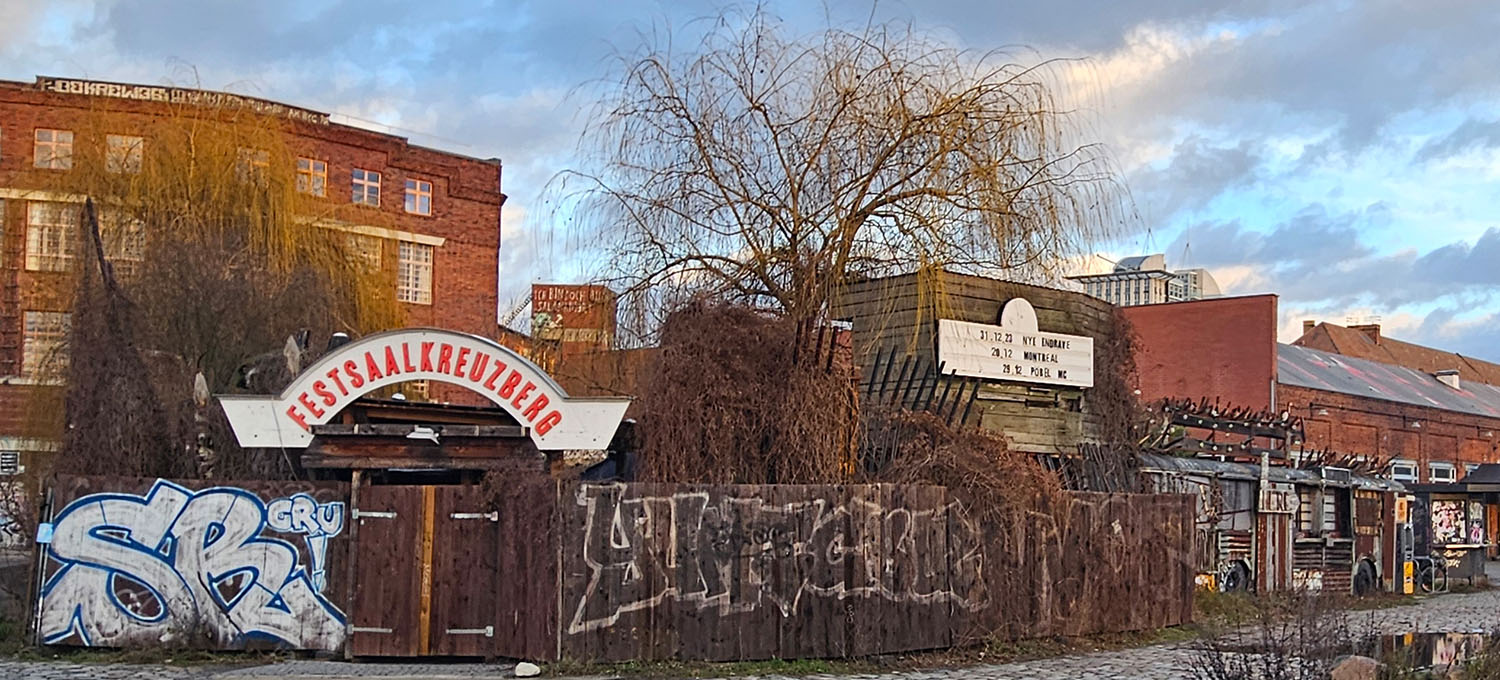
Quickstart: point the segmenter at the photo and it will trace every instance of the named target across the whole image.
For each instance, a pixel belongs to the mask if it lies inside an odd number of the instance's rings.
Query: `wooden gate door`
[[[423,520],[423,487],[399,486],[366,486],[355,491],[356,506],[351,515],[355,519],[354,546],[355,571],[351,608],[349,649],[352,656],[416,656],[419,652],[418,621],[422,566],[420,550]]]
[[[428,612],[430,651],[422,652],[443,656],[493,656],[495,652],[495,581],[497,572],[498,514],[488,509],[480,488],[476,486],[435,487],[437,493],[432,506],[432,542],[429,562],[432,573]]]
[[[479,488],[470,486],[368,486],[358,490],[355,515],[358,525],[354,538],[356,558],[349,647],[352,656],[494,656],[495,612],[494,598],[497,551],[498,514],[486,511]]]

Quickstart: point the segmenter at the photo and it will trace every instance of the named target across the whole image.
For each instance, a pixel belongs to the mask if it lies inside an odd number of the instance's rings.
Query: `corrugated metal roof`
[[[1147,472],[1155,471],[1253,481],[1260,478],[1260,466],[1255,464],[1224,461],[1209,458],[1178,456],[1144,453],[1140,455],[1141,468]],[[1268,480],[1275,482],[1286,482],[1304,484],[1318,484],[1323,478],[1318,470],[1293,468],[1282,466],[1269,466],[1267,470]],[[1377,490],[1401,490],[1404,486],[1396,481],[1350,474],[1350,483],[1357,488]],[[1335,482],[1333,486],[1344,486]]]
[[[1440,382],[1432,375],[1405,367],[1315,350],[1295,345],[1281,344],[1278,350],[1278,382],[1283,384],[1489,417],[1500,417],[1500,387],[1470,381],[1461,383],[1462,389],[1454,389]]]

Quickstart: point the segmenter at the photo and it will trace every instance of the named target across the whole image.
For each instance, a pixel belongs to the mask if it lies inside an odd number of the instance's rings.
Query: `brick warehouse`
[[[383,270],[393,273],[407,325],[438,326],[494,338],[496,332],[498,250],[501,236],[501,165],[498,159],[483,160],[412,145],[404,138],[331,122],[327,114],[237,95],[179,88],[121,84],[38,77],[35,83],[0,81],[0,286],[0,450],[17,451],[46,445],[19,437],[27,394],[36,387],[29,373],[34,360],[59,341],[66,326],[71,257],[55,234],[50,253],[46,231],[76,227],[46,223],[47,206],[81,202],[82,198],[46,190],[58,173],[70,171],[72,150],[130,139],[149,153],[150,140],[128,127],[135,122],[142,127],[169,114],[205,117],[242,109],[284,120],[286,144],[298,158],[299,191],[333,203],[358,204],[357,219],[317,219],[315,226],[347,232]],[[122,128],[99,135],[88,132],[87,117],[104,111]],[[431,398],[462,403],[476,402],[473,394],[434,384]]]
[[[1379,326],[1345,327],[1327,323],[1305,323],[1303,336],[1291,344],[1276,343],[1277,297],[1262,294],[1125,308],[1138,336],[1136,359],[1142,401],[1148,402],[1164,398],[1215,399],[1226,405],[1284,410],[1304,420],[1307,448],[1392,461],[1391,477],[1406,482],[1453,481],[1481,463],[1500,462],[1496,433],[1500,431],[1500,365],[1380,336]]]

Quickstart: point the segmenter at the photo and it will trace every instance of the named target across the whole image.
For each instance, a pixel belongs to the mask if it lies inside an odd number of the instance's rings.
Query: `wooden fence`
[[[476,486],[349,486],[335,483],[197,483],[64,477],[55,483],[55,534],[45,553],[40,633],[48,643],[117,646],[174,644],[222,649],[275,646],[379,656],[448,655],[603,661],[662,659],[744,659],[858,656],[947,647],[995,635],[1015,638],[1138,630],[1186,623],[1191,616],[1193,517],[1190,496],[1072,493],[1058,509],[1030,512],[998,525],[977,520],[947,488],[926,486],[734,486],[630,484],[564,484],[542,479],[518,481],[491,497]]]
[[[332,651],[341,648],[347,635],[343,604],[348,595],[344,569],[349,550],[344,535],[348,484],[295,482],[175,482],[164,480],[61,476],[54,479],[50,542],[43,546],[39,609],[35,620],[39,639],[48,644],[120,647],[165,645],[217,649],[277,647]]]
[[[1139,630],[1190,622],[1193,581],[1191,501],[1185,496],[1070,494],[1061,512],[1031,512],[1006,526],[990,526],[971,518],[960,501],[938,486],[723,486],[614,484],[563,487],[559,514],[562,580],[559,653],[566,658],[596,661],[682,658],[711,660],[855,656],[947,647],[994,634],[1013,638]]]

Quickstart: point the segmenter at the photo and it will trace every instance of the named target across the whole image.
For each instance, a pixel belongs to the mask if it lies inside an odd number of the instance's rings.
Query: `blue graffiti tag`
[[[272,506],[287,513],[272,521],[266,504],[248,490],[221,486],[194,492],[166,480],[157,480],[146,495],[99,493],[76,499],[59,513],[47,555],[60,566],[43,586],[41,629],[43,640],[50,644],[73,638],[86,645],[123,646],[133,643],[171,643],[193,635],[215,647],[235,647],[254,639],[266,639],[300,649],[336,650],[345,639],[345,618],[320,592],[326,557],[326,539],[343,530],[343,503],[318,504],[305,494],[272,501]],[[323,549],[312,561],[321,578],[315,586],[293,543],[260,535],[267,529],[314,535],[307,523],[295,524],[305,514],[316,527]]]
[[[267,505],[268,523],[273,530],[283,533],[303,533],[309,549],[310,562],[309,567],[311,581],[316,591],[322,593],[326,586],[326,560],[328,540],[340,534],[344,525],[344,502],[332,502],[320,505],[310,494],[300,493],[290,497],[273,500]]]

